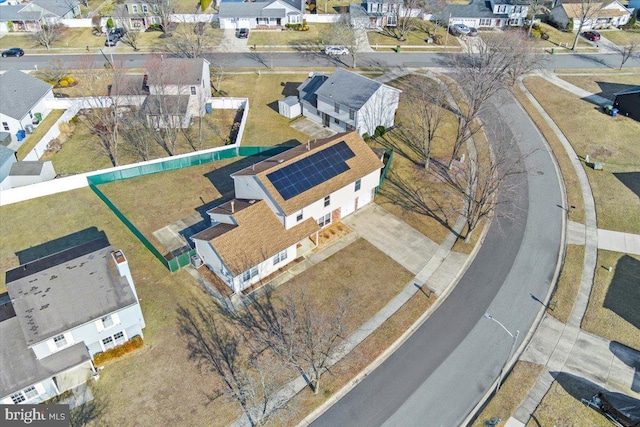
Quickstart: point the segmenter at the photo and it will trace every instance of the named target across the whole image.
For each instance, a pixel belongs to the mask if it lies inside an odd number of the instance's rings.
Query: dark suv
[[[1,56],[4,57],[12,56],[16,57],[20,57],[24,55],[24,53],[23,49],[16,47],[14,47],[9,49],[2,52]]]
[[[247,28],[242,28],[238,30],[237,29],[236,36],[239,38],[248,38],[249,29]]]

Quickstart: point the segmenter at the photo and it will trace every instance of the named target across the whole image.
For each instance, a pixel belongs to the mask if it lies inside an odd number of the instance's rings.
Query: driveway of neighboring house
[[[219,46],[221,51],[232,52],[249,52],[250,50],[248,46],[248,38],[243,39],[236,37],[236,29],[225,29]]]
[[[366,240],[414,274],[418,274],[435,253],[439,246],[434,242],[393,215],[377,204],[371,203],[360,210],[354,215],[348,216],[341,221]]]
[[[367,34],[367,30],[364,28],[356,28],[358,40],[356,44],[357,47],[358,45],[358,52],[372,52],[374,51],[370,46]]]

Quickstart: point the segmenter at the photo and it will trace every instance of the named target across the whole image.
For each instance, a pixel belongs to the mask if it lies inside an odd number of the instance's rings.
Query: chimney
[[[115,264],[117,270],[121,277],[126,277],[136,299],[137,300],[138,298],[133,281],[126,257],[125,257],[123,252],[120,250],[111,252],[111,255]]]
[[[230,203],[231,208],[231,212],[232,214],[234,213],[235,201],[236,200],[232,200]]]
[[[310,141],[308,141],[307,144],[307,151],[311,150],[310,149]]]

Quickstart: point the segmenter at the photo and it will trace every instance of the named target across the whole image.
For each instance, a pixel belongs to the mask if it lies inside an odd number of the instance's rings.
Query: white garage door
[[[236,24],[238,29],[243,28],[251,28],[250,21],[251,23],[250,19],[242,18],[238,18]]]
[[[354,212],[355,208],[355,200],[351,200],[341,207],[341,218],[343,218],[348,215]]]
[[[358,197],[358,209],[362,208],[362,207],[371,202],[371,193],[369,192],[366,193]]]

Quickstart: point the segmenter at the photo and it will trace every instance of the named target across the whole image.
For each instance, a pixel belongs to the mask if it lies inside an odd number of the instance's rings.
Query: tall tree
[[[174,0],[149,0],[149,4],[150,4],[152,8],[152,12],[159,18],[160,22],[161,29],[164,34],[170,34],[171,28],[171,16],[174,12]]]
[[[620,54],[621,58],[621,63],[619,69],[621,70],[626,62],[631,58],[637,57],[640,58],[640,38],[632,38],[627,45],[616,46],[615,48],[616,52]]]
[[[415,30],[418,23],[418,17],[423,10],[423,5],[422,0],[395,0],[387,4],[391,11],[391,13],[387,21],[387,25],[383,27],[382,32],[399,40],[400,41],[405,41],[407,36],[410,32]]]
[[[51,45],[55,40],[62,32],[64,27],[60,25],[56,24],[42,24],[38,30],[33,34],[33,38],[35,42],[44,47],[48,50],[50,50]]]
[[[530,14],[530,20],[527,32],[527,37],[531,37],[532,28],[534,24],[535,20],[537,14],[541,12],[542,7],[544,6],[545,0],[528,0],[528,4],[529,8],[528,13],[528,17]]]
[[[579,38],[587,22],[592,23],[597,13],[599,12],[603,5],[602,0],[580,0],[580,2],[567,5],[572,7],[575,13],[576,17],[580,22],[573,42],[572,50],[576,50]],[[576,31],[575,27],[573,30]]]
[[[366,37],[366,30],[362,28],[358,28],[351,20],[348,14],[343,14],[338,22],[328,27],[327,31],[321,36],[325,45],[336,45],[343,46],[347,48],[352,59],[352,67],[356,68],[359,53],[367,43]]]
[[[213,45],[210,36],[206,35],[207,23],[201,22],[188,22],[185,20],[172,32],[172,36],[165,45],[166,51],[174,56],[188,58],[201,58],[203,54],[213,50]]]

